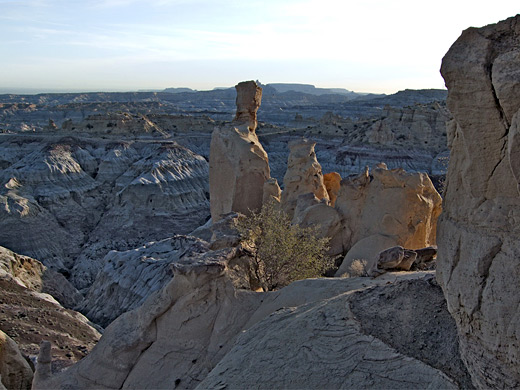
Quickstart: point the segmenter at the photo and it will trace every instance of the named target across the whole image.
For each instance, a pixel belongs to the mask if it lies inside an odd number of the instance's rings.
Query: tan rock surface
[[[317,227],[317,235],[320,237],[330,237],[328,254],[334,256],[343,253],[345,248],[344,237],[344,229],[341,222],[341,218],[337,210],[322,201],[321,202],[311,193],[307,193],[299,196],[293,218],[291,223],[304,227]]]
[[[33,373],[31,368],[28,363],[22,355],[17,345],[10,337],[0,330],[0,371],[1,383],[8,389],[14,389],[27,390],[31,389],[31,385],[33,377]]]
[[[330,202],[331,207],[334,207],[336,199],[339,193],[340,188],[341,176],[338,172],[331,172],[323,175],[324,183],[326,189],[329,196]]]
[[[290,154],[289,154],[287,170],[284,177],[284,189],[282,193],[282,206],[285,212],[292,218],[297,205],[298,197],[303,194],[312,193],[320,200],[324,199],[328,203],[329,197],[325,186],[321,167],[316,158],[315,149],[316,142],[305,139],[289,141]]]
[[[280,188],[276,179],[272,178],[270,178],[264,183],[263,192],[263,204],[265,204],[271,201],[278,203],[282,202],[281,201],[281,194],[282,192]]]
[[[259,141],[255,131],[257,125],[256,114],[261,102],[261,89],[254,81],[240,83],[236,86],[237,92],[237,112],[234,120],[229,127],[217,127],[213,132],[211,142],[209,168],[210,204],[211,214],[213,222],[218,222],[223,215],[233,211],[248,214],[252,211],[257,211],[262,207],[264,183],[270,178],[270,172],[267,155]]]
[[[389,170],[383,165],[372,170],[373,179],[371,181],[368,170],[356,177],[348,178],[342,181],[340,193],[336,201],[336,208],[341,216],[345,229],[346,248],[355,251],[347,255],[336,275],[340,276],[346,273],[353,260],[364,260],[373,265],[376,260],[374,256],[384,249],[397,245],[410,249],[419,249],[435,244],[437,218],[441,211],[441,198],[435,189],[427,174],[421,173],[408,173],[401,169]],[[365,250],[359,243],[362,239]]]
[[[18,284],[23,287],[33,291],[52,295],[56,299],[63,305],[67,307],[73,307],[81,303],[83,297],[75,287],[62,275],[46,267],[38,260],[25,256],[20,255],[3,247],[0,247],[0,277]]]
[[[202,389],[222,387],[233,388],[254,388],[259,385],[271,388],[302,389],[423,388],[454,389],[458,386],[444,374],[420,361],[402,354],[370,334],[363,334],[362,325],[353,314],[351,307],[353,301],[351,291],[326,300],[313,302],[296,307],[286,307],[275,312],[271,315],[240,334],[233,348],[218,364],[197,388]],[[440,346],[444,340],[442,336],[436,341]],[[455,333],[452,326],[451,334]]]
[[[444,210],[439,220],[437,277],[446,297],[449,309],[456,321],[459,330],[461,351],[474,383],[479,388],[514,388],[520,386],[520,369],[517,363],[520,352],[518,337],[520,333],[520,295],[517,288],[520,283],[518,260],[520,256],[520,199],[518,191],[518,112],[520,104],[518,69],[520,64],[520,15],[492,25],[465,30],[444,57],[441,69],[448,91],[447,105],[456,123],[450,129],[448,142],[451,152],[444,203]]]

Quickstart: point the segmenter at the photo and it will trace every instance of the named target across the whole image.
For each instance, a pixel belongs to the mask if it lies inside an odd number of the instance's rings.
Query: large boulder
[[[437,277],[446,297],[449,310],[456,321],[460,337],[461,353],[476,386],[480,388],[515,388],[520,386],[519,345],[520,329],[520,269],[517,262],[520,257],[520,198],[518,190],[520,158],[518,138],[520,119],[520,15],[504,21],[477,29],[466,29],[449,50],[443,59],[441,71],[448,89],[447,105],[455,120],[448,128],[448,141],[451,151],[444,201],[444,210],[439,220]]]
[[[0,330],[0,374],[1,380],[0,385],[3,384],[8,389],[30,390],[33,377],[33,373],[28,363],[21,353],[17,345],[10,337]]]
[[[321,238],[327,237],[330,238],[329,245],[328,255],[335,256],[343,253],[344,249],[344,229],[342,225],[340,216],[337,210],[322,201],[319,201],[313,193],[308,193],[299,196],[293,218],[292,223],[298,225],[303,228],[311,227],[316,229],[316,235]]]
[[[209,170],[210,200],[210,209],[213,222],[218,222],[224,214],[234,211],[248,215],[252,211],[257,211],[261,208],[263,200],[264,184],[270,177],[270,173],[267,154],[260,143],[255,132],[257,126],[256,113],[261,103],[262,89],[253,81],[239,83],[236,87],[237,93],[237,115],[229,127],[218,127],[213,131],[210,148]]]
[[[411,249],[423,248],[435,244],[436,236],[436,223],[441,210],[441,198],[427,174],[421,173],[408,173],[402,169],[388,170],[384,164],[380,164],[372,170],[372,176],[367,169],[359,175],[342,180],[340,192],[335,206],[343,220],[345,246],[349,250],[336,276],[353,275],[349,269],[354,261],[360,261],[374,264],[380,251],[396,245]]]

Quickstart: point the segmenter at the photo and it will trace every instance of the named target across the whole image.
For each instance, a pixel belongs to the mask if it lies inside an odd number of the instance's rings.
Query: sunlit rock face
[[[344,227],[345,245],[348,252],[336,276],[342,276],[346,275],[353,276],[352,265],[354,261],[362,260],[368,262],[376,261],[379,253],[383,250],[397,245],[410,249],[422,248],[435,244],[436,240],[436,227],[437,219],[441,211],[441,198],[427,174],[421,173],[410,173],[400,169],[388,170],[385,164],[379,164],[369,173],[368,167],[362,174],[342,180],[340,190],[335,206],[341,216]]]
[[[520,180],[520,145],[519,141],[520,113],[520,15],[492,25],[465,30],[443,58],[441,71],[448,88],[447,104],[455,120],[448,128],[448,141],[451,151],[443,213],[439,219],[438,240],[439,250],[437,276],[446,297],[449,309],[456,321],[460,336],[461,353],[476,386],[480,388],[514,388],[520,385],[519,355],[520,315],[520,270],[518,266],[520,255],[520,200],[518,184]]]
[[[248,214],[252,211],[257,211],[262,207],[264,183],[270,178],[270,172],[267,154],[260,143],[255,132],[257,125],[256,114],[261,102],[262,89],[253,81],[239,83],[236,87],[237,93],[237,110],[235,118],[229,126],[215,128],[211,138],[209,169],[210,203],[212,220],[216,222],[221,219],[223,215],[233,211]]]
[[[317,160],[315,150],[316,142],[305,139],[297,139],[290,142],[288,146],[290,151],[287,168],[284,178],[284,188],[281,199],[284,211],[292,218],[300,195],[311,193],[315,195],[318,200],[324,200],[328,205],[329,201],[329,196],[325,185],[321,166]]]

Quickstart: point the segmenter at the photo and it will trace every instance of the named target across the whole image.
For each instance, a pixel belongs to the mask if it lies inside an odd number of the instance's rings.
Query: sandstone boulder
[[[417,257],[415,262],[415,266],[419,269],[428,269],[429,267],[435,259],[437,255],[437,246],[431,246],[424,248],[415,250]]]
[[[33,377],[33,373],[28,363],[21,353],[16,343],[8,336],[4,332],[0,330],[0,371],[1,383],[8,389],[14,389],[27,390],[31,389],[31,385]]]
[[[330,200],[330,207],[334,207],[336,199],[339,193],[341,180],[341,175],[336,172],[331,172],[323,175],[324,183],[326,189]]]
[[[402,261],[404,257],[404,248],[400,246],[396,246],[385,250],[379,253],[379,257],[377,263],[379,268],[387,269],[396,268]]]
[[[379,253],[389,248],[396,246],[396,242],[394,238],[379,234],[375,234],[360,240],[352,246],[345,256],[335,276],[351,277],[364,276],[377,276],[384,272],[378,270],[377,264],[379,257]]]
[[[312,193],[320,200],[324,199],[328,204],[329,198],[324,182],[321,167],[317,160],[314,149],[316,143],[306,139],[294,140],[289,143],[290,154],[289,154],[287,170],[284,177],[284,187],[281,200],[284,211],[292,218],[297,205],[298,197],[303,194]]]
[[[282,192],[280,188],[276,179],[274,178],[270,178],[264,183],[263,192],[263,204],[273,201],[277,203],[281,203],[281,196]]]
[[[224,214],[234,211],[248,215],[252,211],[257,211],[262,207],[264,183],[270,178],[270,173],[267,154],[260,143],[255,132],[257,124],[256,113],[261,103],[262,89],[253,81],[239,83],[236,87],[237,93],[237,112],[234,120],[229,127],[217,127],[213,132],[211,141],[209,166],[210,204],[211,214],[213,222],[218,222]]]
[[[303,228],[310,227],[317,227],[317,237],[330,237],[328,254],[334,256],[343,253],[345,247],[343,229],[340,216],[336,209],[319,200],[313,193],[308,193],[299,196],[297,200],[296,208],[293,216],[292,223],[298,225]]]
[[[401,169],[388,170],[384,164],[373,169],[371,177],[367,169],[359,175],[342,180],[340,192],[335,207],[341,216],[344,229],[345,248],[354,253],[348,253],[336,275],[340,276],[346,273],[353,260],[365,260],[373,265],[378,260],[373,257],[381,251],[390,247],[398,245],[410,249],[424,248],[435,243],[437,218],[441,211],[441,197],[437,192],[427,174],[421,173],[408,173]]]
[[[417,258],[417,252],[413,250],[411,250],[405,249],[404,254],[403,260],[400,262],[396,268],[401,270],[408,271],[411,269]]]
[[[520,199],[518,191],[518,111],[520,107],[520,15],[501,22],[477,29],[466,29],[449,50],[443,59],[441,71],[448,89],[447,105],[455,120],[448,133],[451,153],[446,186],[443,213],[439,220],[437,277],[446,297],[449,310],[455,319],[459,330],[461,352],[475,385],[479,388],[514,388],[520,386],[520,368],[517,363],[520,353],[518,338],[520,334],[520,295],[517,287],[520,283],[518,260],[520,256]]]

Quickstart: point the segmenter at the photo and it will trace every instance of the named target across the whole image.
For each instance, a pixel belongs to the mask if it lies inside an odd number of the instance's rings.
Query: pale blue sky
[[[86,91],[111,91],[181,87],[201,89],[233,85],[242,80],[257,79],[264,83],[279,82],[292,82],[313,84],[320,87],[341,87],[356,91],[392,93],[405,88],[444,88],[444,83],[438,72],[442,57],[463,30],[470,26],[478,27],[514,16],[520,9],[518,1],[452,0],[423,1],[419,0],[86,0],[0,0],[0,91],[10,88],[34,88],[42,90],[68,89]]]

